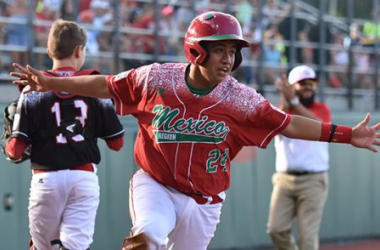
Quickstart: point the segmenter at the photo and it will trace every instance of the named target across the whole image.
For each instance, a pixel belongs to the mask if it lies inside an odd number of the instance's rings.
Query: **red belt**
[[[224,200],[217,195],[210,196],[206,197],[201,196],[203,195],[197,194],[189,194],[189,196],[193,198],[198,204],[215,204],[219,203],[223,201]]]
[[[85,171],[94,172],[94,168],[92,164],[91,163],[87,163],[87,164],[66,169],[59,169],[62,170],[80,170]],[[59,171],[55,169],[34,169],[33,172],[35,174],[47,172]]]

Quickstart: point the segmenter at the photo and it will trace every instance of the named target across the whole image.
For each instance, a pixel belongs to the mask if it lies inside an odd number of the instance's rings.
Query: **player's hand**
[[[21,85],[22,86],[26,86],[23,91],[23,93],[27,93],[33,91],[35,91],[44,92],[49,90],[47,86],[48,78],[50,78],[46,76],[42,74],[42,73],[28,65],[26,68],[16,63],[12,63],[13,67],[19,70],[19,72],[11,72],[9,75],[20,78],[17,80],[13,80],[13,84]]]
[[[380,128],[380,122],[375,125],[371,127],[367,126],[370,120],[370,114],[368,113],[365,118],[354,127],[353,126],[351,144],[356,147],[362,148],[366,148],[374,152],[378,152],[378,150],[373,146],[380,146],[380,133],[376,133]]]

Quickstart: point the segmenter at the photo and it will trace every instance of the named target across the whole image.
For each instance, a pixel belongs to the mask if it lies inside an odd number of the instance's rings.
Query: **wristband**
[[[291,102],[289,102],[291,107],[297,106],[300,102],[298,97],[294,97],[289,101]]]
[[[333,124],[331,124],[330,134],[328,140],[329,144],[331,142],[334,136],[335,132],[337,128],[337,125]]]
[[[352,128],[350,127],[343,126],[337,125],[330,123],[322,123],[321,135],[319,141],[331,142],[336,143],[351,143],[352,132]]]
[[[332,123],[327,123],[323,122],[322,125],[321,131],[321,135],[319,141],[329,142],[328,141],[330,136],[331,124]]]

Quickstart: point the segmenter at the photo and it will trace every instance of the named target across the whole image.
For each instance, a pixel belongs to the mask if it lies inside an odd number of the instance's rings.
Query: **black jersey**
[[[48,169],[65,169],[89,163],[99,164],[100,160],[100,153],[97,144],[97,139],[112,140],[118,139],[124,135],[124,130],[115,112],[111,99],[106,99],[89,97],[74,95],[62,92],[51,92],[31,92],[26,94],[22,103],[20,118],[17,128],[13,132],[13,136],[22,137],[32,145],[31,154],[31,159],[32,165],[39,164],[37,168]]]

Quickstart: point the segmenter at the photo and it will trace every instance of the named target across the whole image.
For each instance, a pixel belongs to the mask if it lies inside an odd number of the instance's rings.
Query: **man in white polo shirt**
[[[319,250],[319,232],[321,220],[328,192],[328,174],[329,162],[328,143],[293,139],[278,135],[275,139],[276,161],[276,171],[272,178],[273,185],[267,230],[277,250],[291,250],[295,249],[306,250]],[[275,84],[281,95],[281,103],[280,107],[284,112],[303,116],[325,122],[331,122],[331,113],[329,107],[325,104],[314,100],[318,81],[315,71],[310,66],[302,65],[294,68],[290,71],[288,78],[277,80]],[[292,225],[297,217],[299,239],[297,244],[291,231]]]

